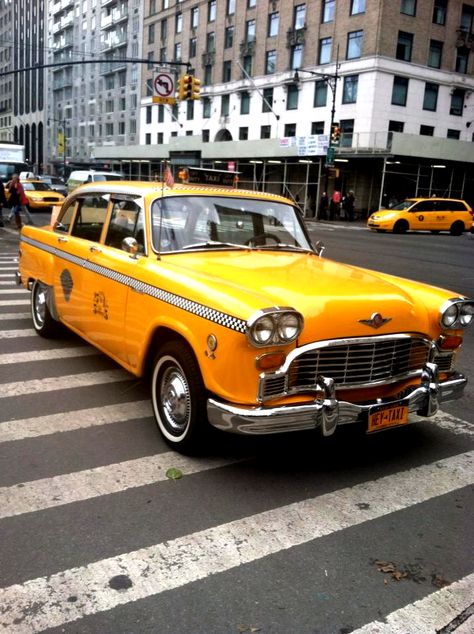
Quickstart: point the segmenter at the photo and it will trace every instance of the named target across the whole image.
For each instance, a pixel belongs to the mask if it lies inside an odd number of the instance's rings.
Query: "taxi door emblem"
[[[65,269],[61,272],[60,277],[61,286],[62,288],[64,297],[66,301],[69,301],[70,297],[73,287],[73,280],[71,274],[68,269]]]
[[[367,320],[359,320],[359,322],[372,328],[377,329],[392,320],[389,318],[383,318],[381,314],[376,312],[372,314],[371,318]]]

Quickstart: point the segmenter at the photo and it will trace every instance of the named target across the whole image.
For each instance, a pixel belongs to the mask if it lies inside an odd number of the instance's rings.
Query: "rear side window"
[[[94,195],[89,195],[77,198],[77,210],[70,235],[77,237],[97,242],[99,241],[106,218],[108,203],[110,195],[106,194],[95,193]]]

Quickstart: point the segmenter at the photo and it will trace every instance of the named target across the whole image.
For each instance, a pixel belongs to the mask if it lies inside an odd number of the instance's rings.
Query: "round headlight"
[[[466,303],[460,305],[459,314],[459,318],[460,324],[464,327],[470,326],[474,319],[474,303]]]
[[[454,325],[458,318],[458,308],[457,304],[452,304],[443,312],[441,319],[442,325],[448,328]]]
[[[270,316],[263,316],[256,320],[251,329],[251,333],[253,338],[258,345],[264,345],[269,343],[272,341],[274,332],[274,323]]]
[[[295,339],[298,335],[300,331],[301,327],[300,319],[297,314],[292,313],[288,313],[281,316],[278,322],[278,335],[281,340],[286,341],[291,341]]]

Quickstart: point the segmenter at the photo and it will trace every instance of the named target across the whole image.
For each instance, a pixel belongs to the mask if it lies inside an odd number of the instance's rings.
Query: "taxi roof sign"
[[[186,167],[181,169],[186,172],[187,177],[186,182],[190,184],[200,184],[220,186],[234,187],[238,181],[238,176],[239,172],[195,167]]]

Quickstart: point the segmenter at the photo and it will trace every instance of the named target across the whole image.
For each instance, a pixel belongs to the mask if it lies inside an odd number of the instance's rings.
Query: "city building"
[[[185,163],[238,169],[241,183],[298,197],[308,216],[317,213],[317,201],[322,190],[355,190],[357,207],[365,214],[387,198],[418,194],[474,197],[474,77],[473,31],[474,7],[472,0],[316,0],[310,3],[297,0],[145,0],[143,22],[143,57],[162,61],[161,67],[151,63],[143,72],[139,143],[133,147],[97,147],[96,156],[113,163],[132,175],[151,176],[165,158],[177,166]],[[153,77],[163,68],[180,76],[186,70],[201,79],[201,99],[182,101],[173,106],[153,103]],[[338,124],[340,137],[326,155],[333,122]],[[186,62],[188,67],[176,67],[175,62]]]
[[[12,24],[13,16],[11,0],[0,0],[0,73],[7,73],[11,70],[12,56]],[[10,75],[0,76],[0,141],[14,141],[14,132],[12,124],[13,104],[13,77]]]

